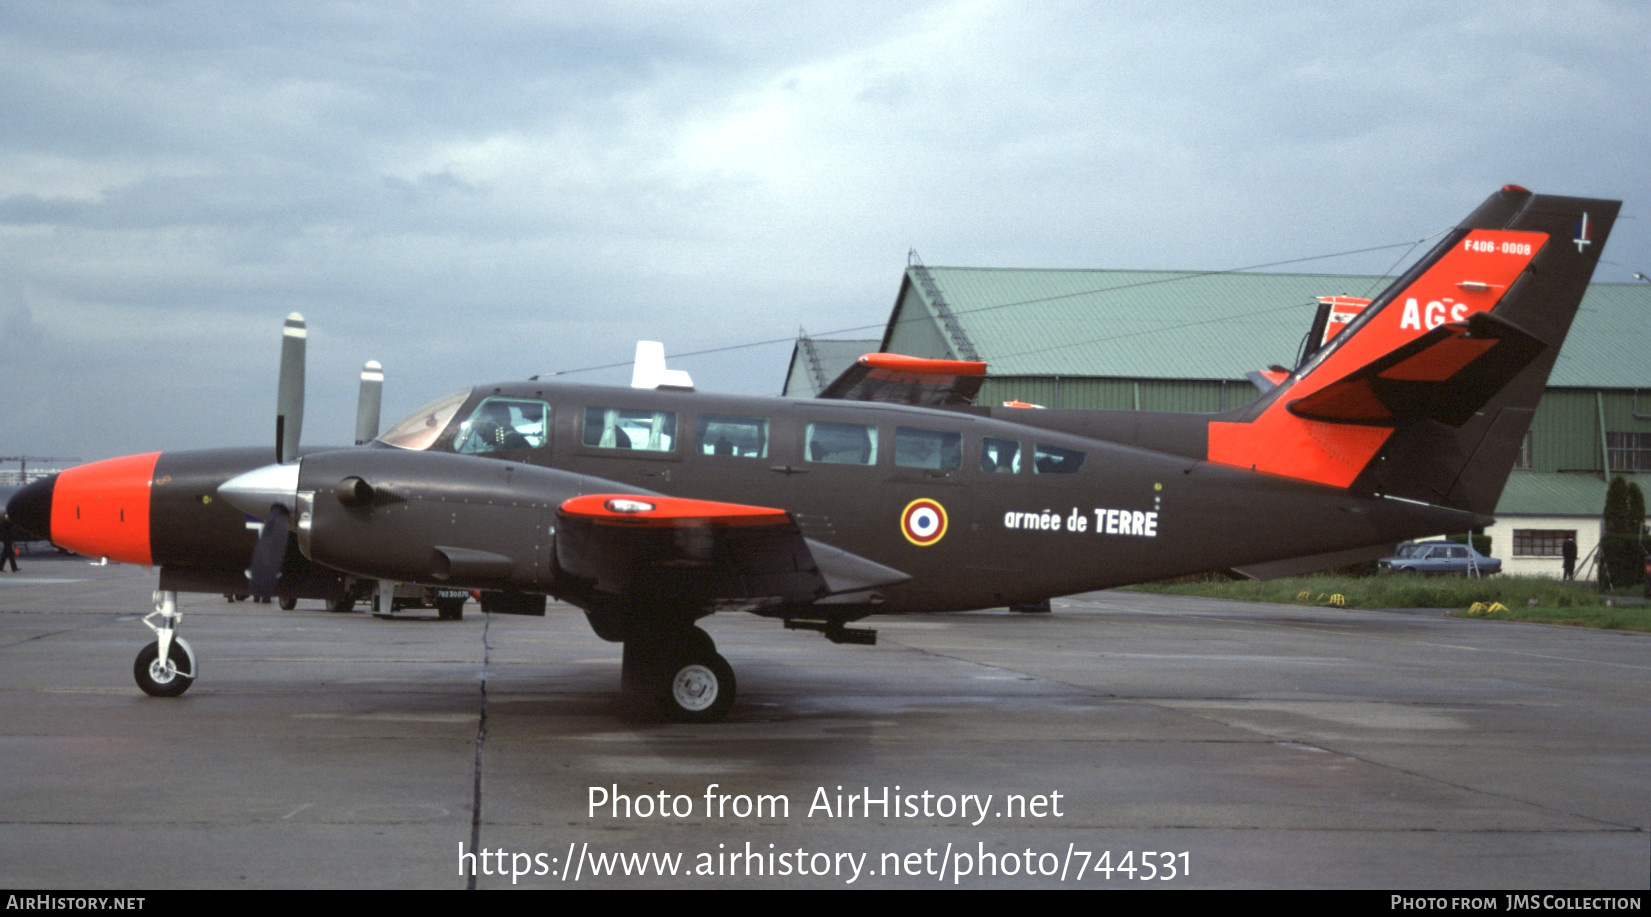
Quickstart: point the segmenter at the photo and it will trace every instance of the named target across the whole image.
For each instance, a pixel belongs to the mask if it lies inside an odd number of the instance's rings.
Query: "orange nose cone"
[[[67,470],[58,475],[52,494],[50,528],[52,543],[84,555],[108,558],[117,562],[151,565],[150,522],[150,489],[160,452],[103,460]]]

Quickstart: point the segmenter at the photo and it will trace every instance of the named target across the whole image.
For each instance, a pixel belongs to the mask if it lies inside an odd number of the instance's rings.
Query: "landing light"
[[[656,509],[655,505],[643,501],[626,499],[611,499],[605,502],[605,507],[611,512],[631,514],[651,512]]]

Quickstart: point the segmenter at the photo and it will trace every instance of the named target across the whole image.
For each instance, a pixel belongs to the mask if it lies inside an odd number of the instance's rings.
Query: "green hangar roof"
[[[894,352],[988,361],[991,376],[1061,376],[1154,379],[1238,380],[1251,371],[1273,365],[1293,366],[1322,295],[1373,297],[1386,287],[1391,278],[1351,275],[929,267],[909,266],[880,349]],[[1589,288],[1548,386],[1627,389],[1651,387],[1651,284],[1595,284]]]

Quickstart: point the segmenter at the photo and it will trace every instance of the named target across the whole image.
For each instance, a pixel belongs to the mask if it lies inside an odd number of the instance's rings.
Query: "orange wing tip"
[[[561,504],[560,513],[588,518],[599,524],[663,528],[693,526],[738,526],[783,524],[790,520],[785,510],[758,506],[652,495],[614,494],[593,494],[573,498]]]
[[[968,376],[985,376],[987,366],[986,362],[933,359],[914,357],[890,353],[877,352],[862,355],[859,359],[860,363],[872,368],[898,372],[925,375]]]

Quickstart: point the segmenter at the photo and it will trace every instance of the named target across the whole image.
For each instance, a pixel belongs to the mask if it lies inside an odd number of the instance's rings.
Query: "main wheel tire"
[[[334,613],[345,613],[349,612],[353,609],[355,602],[354,598],[348,595],[346,595],[335,599],[330,602],[328,608],[329,612]]]
[[[715,642],[707,632],[696,626],[691,627],[648,631],[623,641],[621,684],[626,691],[656,691],[671,664],[683,658],[705,658],[718,654]]]
[[[692,626],[688,631],[681,645],[691,656],[706,657],[717,655],[717,649],[714,640],[708,633],[698,626]]]
[[[189,654],[175,638],[168,652],[169,665],[159,664],[159,641],[144,646],[134,661],[134,677],[140,689],[150,696],[163,697],[175,697],[184,693],[192,685],[194,677],[182,673],[190,667]]]
[[[465,598],[455,599],[438,599],[436,603],[439,620],[462,621]]]
[[[290,611],[296,608],[297,601],[296,597],[281,597],[279,600],[279,608],[284,611]]]
[[[667,680],[659,700],[661,712],[668,720],[687,723],[707,723],[721,721],[731,709],[735,699],[736,683],[732,668],[723,656],[713,652],[709,656],[691,653],[681,655],[678,662],[666,668]]]

